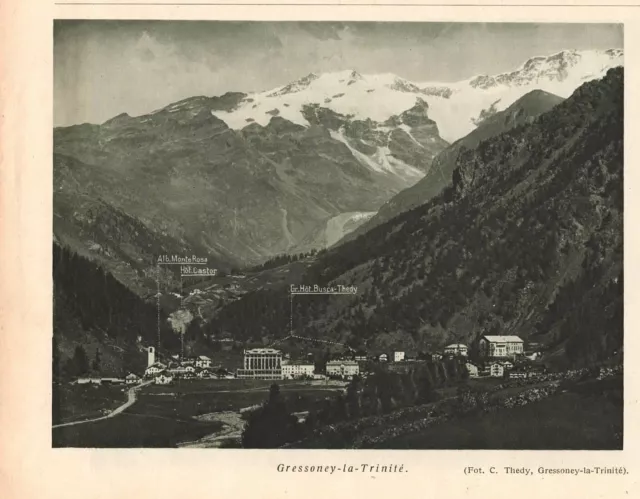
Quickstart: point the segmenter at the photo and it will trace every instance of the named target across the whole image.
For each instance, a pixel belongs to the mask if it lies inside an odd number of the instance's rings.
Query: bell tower
[[[148,347],[148,366],[150,366],[155,363],[155,348],[153,347]]]

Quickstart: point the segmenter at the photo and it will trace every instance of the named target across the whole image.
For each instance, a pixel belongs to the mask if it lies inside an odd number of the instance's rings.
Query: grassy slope
[[[127,400],[126,387],[119,386],[81,385],[54,385],[54,391],[53,424],[64,422],[86,419],[103,416],[105,411],[112,410],[121,405]]]
[[[140,447],[175,447],[178,443],[199,439],[220,429],[222,424],[214,421],[198,421],[193,417],[213,412],[234,411],[263,403],[268,397],[269,388],[272,382],[255,380],[196,380],[180,382],[169,386],[149,386],[140,392],[138,402],[119,416],[104,421],[53,429],[53,447],[96,447],[117,448]],[[279,382],[282,392],[289,401],[292,411],[308,410],[313,401],[334,395],[337,387],[327,386],[314,386],[294,381],[288,382]],[[67,389],[78,403],[91,401],[81,394],[83,387],[74,386]],[[86,411],[89,407],[77,405],[76,412]]]
[[[143,415],[126,413],[113,418],[92,423],[53,429],[53,447],[112,448],[151,447],[174,447],[181,441],[200,438],[219,429],[221,425],[216,422],[200,422],[193,420],[179,420],[152,415]]]
[[[456,419],[427,429],[419,433],[405,435],[379,444],[377,448],[396,449],[476,449],[565,450],[622,449],[623,409],[620,396],[621,386],[610,386],[618,381],[609,380],[594,387],[578,386],[540,402],[510,409],[502,409],[493,413]]]

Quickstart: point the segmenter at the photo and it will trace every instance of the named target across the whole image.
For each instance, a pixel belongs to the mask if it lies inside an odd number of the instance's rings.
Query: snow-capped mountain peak
[[[428,104],[430,118],[435,121],[443,139],[452,142],[472,131],[485,116],[504,109],[531,90],[540,89],[566,98],[585,81],[603,77],[608,69],[623,64],[623,51],[619,49],[603,50],[564,50],[555,54],[532,57],[515,70],[495,75],[479,75],[455,83],[413,82],[394,74],[362,74],[353,69],[320,74],[312,73],[281,87],[248,95],[233,109],[226,111],[213,111],[214,115],[225,121],[230,128],[241,129],[253,122],[265,126],[275,114],[301,126],[310,126],[302,111],[305,106],[314,105],[326,108],[352,120],[370,120],[381,123],[413,107],[419,97]]]
[[[586,76],[599,75],[607,69],[622,64],[622,49],[611,49],[606,51],[590,50],[581,51],[573,50],[565,50],[549,56],[538,56],[530,58],[521,66],[513,71],[492,76],[486,75],[479,75],[469,80],[469,85],[474,88],[486,89],[498,86],[510,87],[557,81],[562,82],[573,77],[577,77],[583,82]]]

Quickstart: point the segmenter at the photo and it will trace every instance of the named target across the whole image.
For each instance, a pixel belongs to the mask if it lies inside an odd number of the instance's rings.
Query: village
[[[221,379],[294,380],[311,381],[334,380],[349,381],[358,376],[365,378],[373,373],[376,368],[383,368],[393,372],[403,373],[415,368],[421,363],[436,362],[458,358],[463,359],[469,378],[494,378],[512,379],[536,377],[546,372],[546,367],[540,362],[541,356],[539,345],[531,342],[525,350],[525,342],[518,336],[482,335],[473,349],[464,344],[456,343],[445,346],[441,352],[410,355],[398,350],[371,355],[364,351],[349,350],[341,354],[335,354],[324,363],[314,362],[311,352],[306,358],[292,359],[290,354],[276,348],[253,348],[244,350],[242,366],[234,372],[221,366],[214,366],[211,358],[205,355],[189,356],[173,355],[163,363],[157,359],[155,347],[147,347],[147,367],[141,373],[129,373],[124,377],[81,377],[76,380],[76,384],[122,384],[133,385],[144,382],[167,386],[178,380]]]

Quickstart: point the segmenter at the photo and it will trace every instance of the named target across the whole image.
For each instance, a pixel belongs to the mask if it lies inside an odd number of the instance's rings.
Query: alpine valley
[[[622,353],[623,169],[623,68],[610,69],[603,78],[582,84],[571,96],[536,117],[485,140],[472,149],[461,149],[454,162],[451,182],[427,202],[379,224],[364,234],[322,253],[311,263],[301,281],[325,286],[356,285],[359,292],[355,296],[295,297],[291,319],[286,289],[253,291],[224,307],[209,324],[212,332],[224,331],[242,339],[275,338],[285,335],[290,319],[299,335],[342,342],[355,349],[364,348],[368,351],[432,351],[449,343],[473,344],[480,334],[514,334],[542,346],[547,364],[565,366],[601,361]],[[260,326],[251,319],[260,311]]]
[[[343,342],[355,347],[425,350],[452,340],[468,341],[480,331],[514,331],[543,343],[561,364],[613,354],[621,345],[622,227],[622,50],[601,51],[570,50],[530,59],[509,73],[476,76],[454,83],[412,82],[392,74],[361,74],[352,70],[306,76],[281,87],[255,93],[230,92],[218,97],[193,96],[142,116],[118,115],[102,124],[84,124],[54,129],[54,255],[55,337],[65,358],[78,342],[103,348],[104,363],[121,369],[121,351],[137,355],[156,335],[156,312],[161,316],[162,334],[176,342],[165,319],[183,308],[193,313],[189,338],[203,343],[222,336],[240,341],[268,343],[281,337],[290,325],[289,285],[356,286],[357,294],[293,302],[293,321],[308,336]],[[160,289],[156,257],[168,254],[204,256],[220,273],[183,289],[174,271],[162,268],[164,287]]]
[[[258,264],[278,254],[320,249],[369,219],[386,201],[423,178],[427,184],[437,183],[441,173],[450,177],[451,165],[441,158],[433,169],[434,158],[448,146],[480,128],[489,131],[464,143],[467,147],[520,122],[523,116],[508,120],[498,115],[534,89],[566,98],[583,82],[602,77],[608,68],[622,64],[621,50],[603,51],[566,51],[547,57],[534,57],[512,72],[491,76],[481,75],[456,83],[411,82],[392,74],[362,75],[352,71],[307,76],[282,87],[254,94],[228,93],[220,97],[192,97],[137,118],[122,114],[100,125],[86,124],[54,129],[54,189],[55,237],[75,251],[101,262],[127,284],[142,284],[137,276],[153,254],[172,252],[205,253],[222,268]],[[555,101],[542,95],[538,104],[526,108],[527,117],[543,111]]]

